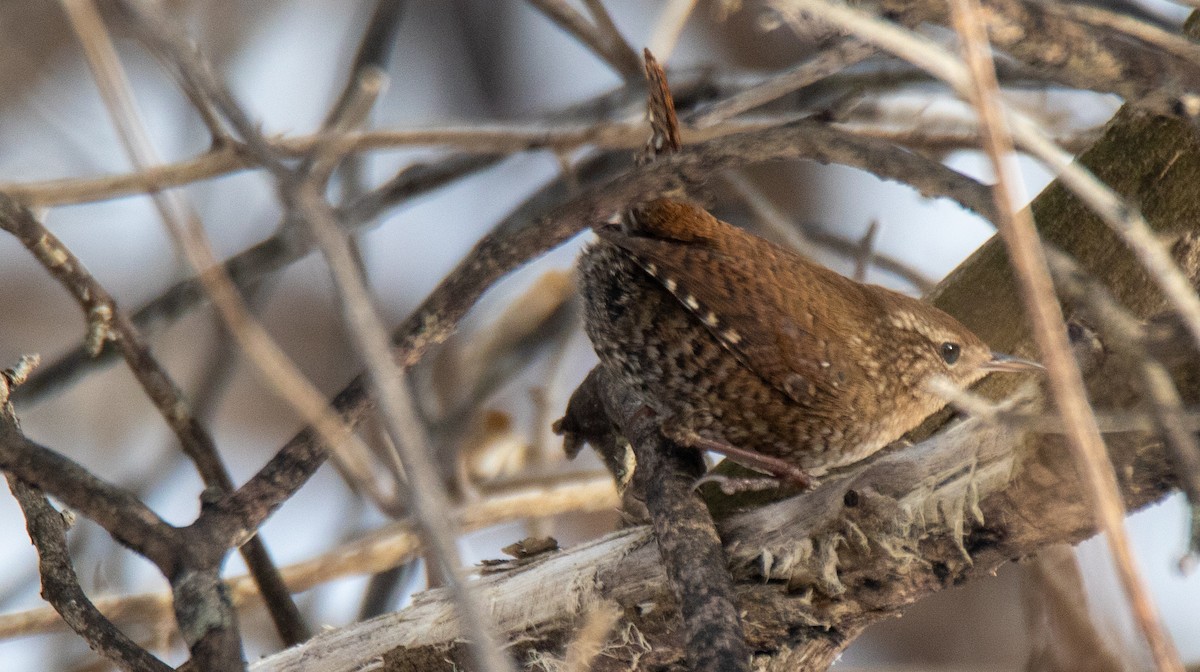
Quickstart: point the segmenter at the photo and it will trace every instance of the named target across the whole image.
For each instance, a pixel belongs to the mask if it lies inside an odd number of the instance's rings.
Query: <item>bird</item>
[[[953,317],[927,303],[878,286],[859,283],[719,219],[692,202],[672,197],[640,203],[612,221],[594,227],[598,240],[583,251],[579,261],[585,328],[606,374],[633,390],[646,409],[659,416],[664,434],[685,445],[721,453],[746,466],[811,485],[811,478],[862,460],[902,437],[947,402],[928,387],[937,375],[965,388],[992,371],[1037,371],[1038,363],[991,351],[987,344]]]

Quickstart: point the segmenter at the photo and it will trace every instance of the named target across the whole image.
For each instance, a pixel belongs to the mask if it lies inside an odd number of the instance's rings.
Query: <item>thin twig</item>
[[[466,160],[495,162],[486,155],[544,149],[567,151],[587,146],[605,150],[635,149],[641,145],[645,138],[646,124],[617,121],[587,124],[501,123],[410,129],[378,130],[350,133],[336,139],[336,152],[345,154],[407,146],[446,146],[477,155],[448,157],[459,162]],[[96,178],[66,178],[32,182],[0,182],[0,190],[32,208],[95,202],[163,190],[259,167],[243,148],[224,145],[199,156],[175,163],[153,166],[127,173]],[[938,128],[895,128],[885,124],[848,121],[837,126],[855,134],[942,151],[977,147],[977,134],[970,129]],[[747,116],[736,120],[714,122],[702,128],[681,127],[681,139],[684,144],[697,144],[734,134],[766,130],[795,121],[799,115],[792,113]],[[316,145],[329,139],[318,134],[267,140],[273,151],[288,157],[299,157],[311,152]],[[1095,139],[1094,131],[1065,134],[1056,142],[1081,147]]]
[[[708,106],[685,118],[696,128],[707,128],[744,112],[772,101],[828,77],[870,57],[878,52],[874,47],[852,38],[842,38],[834,44],[821,50],[818,54],[789,69],[768,78],[760,83]]]
[[[1042,245],[1028,209],[1018,209],[1020,184],[1012,144],[998,100],[998,86],[978,0],[952,0],[951,5],[956,30],[962,40],[965,59],[970,75],[970,100],[978,111],[985,147],[998,181],[994,188],[1000,233],[1006,244],[1031,322],[1034,336],[1045,363],[1055,404],[1070,430],[1068,436],[1100,526],[1104,530],[1127,597],[1160,671],[1182,671],[1183,667],[1169,635],[1165,631],[1139,573],[1124,525],[1124,503],[1095,418],[1087,400],[1082,376],[1072,356],[1064,320],[1054,290]]]
[[[72,564],[66,537],[67,517],[53,508],[42,492],[17,476],[7,475],[10,489],[22,510],[30,538],[37,550],[39,561],[38,572],[42,586],[41,594],[61,620],[84,639],[92,648],[121,669],[133,672],[160,672],[171,669],[127,637],[97,610],[80,586]],[[13,388],[23,383],[38,361],[37,355],[23,356],[16,366],[0,372],[0,423],[16,428],[17,419],[9,400]]]
[[[107,531],[115,540],[147,558],[168,576],[178,569],[182,537],[177,529],[167,523],[129,492],[100,479],[71,459],[29,440],[14,422],[3,420],[8,415],[0,415],[0,469],[46,492],[70,508],[83,513]]]
[[[865,282],[872,260],[875,255],[875,244],[879,229],[879,221],[872,219],[866,231],[858,242],[857,248],[854,258],[855,265],[852,277],[859,282]]]
[[[336,102],[331,108],[322,126],[323,131],[328,129],[336,119],[341,118],[345,113],[345,108],[354,98],[359,87],[359,80],[362,74],[369,69],[386,70],[398,42],[397,37],[403,17],[406,0],[377,0],[374,10],[367,23],[350,69],[350,74]]]
[[[9,488],[23,511],[29,535],[38,552],[42,586],[41,595],[50,603],[65,622],[88,643],[91,648],[121,669],[130,672],[166,672],[172,669],[140,646],[123,633],[93,605],[80,586],[71,562],[66,540],[64,515],[52,507],[43,493],[18,478],[9,475]]]
[[[496,672],[513,669],[512,664],[501,652],[483,608],[469,591],[457,546],[457,531],[448,515],[449,503],[437,470],[427,454],[428,442],[413,411],[405,374],[392,358],[387,331],[375,311],[371,298],[331,208],[310,182],[296,194],[298,208],[304,213],[319,246],[325,255],[342,300],[343,309],[357,348],[366,363],[388,432],[399,453],[409,485],[408,506],[413,512],[432,553],[455,593],[463,624],[463,636],[471,640],[475,661],[480,669]]]
[[[369,373],[374,395],[379,401],[383,423],[403,469],[395,468],[395,476],[405,478],[408,486],[407,508],[412,511],[430,553],[429,558],[439,565],[455,596],[463,626],[462,635],[470,640],[475,663],[482,671],[501,672],[515,668],[499,647],[489,618],[468,584],[457,545],[459,534],[449,514],[450,503],[435,464],[430,458],[428,439],[413,407],[405,371],[392,358],[387,330],[376,310],[349,241],[337,219],[335,211],[321,194],[337,158],[323,155],[319,146],[311,160],[306,160],[299,171],[311,170],[311,174],[279,186],[289,207],[306,222],[329,267],[340,298],[343,314],[355,345]],[[333,133],[359,125],[381,89],[380,77],[362,75],[358,95],[348,96],[338,114],[329,116]]]

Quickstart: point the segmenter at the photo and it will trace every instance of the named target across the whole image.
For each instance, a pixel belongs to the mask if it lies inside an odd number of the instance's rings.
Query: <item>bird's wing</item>
[[[741,363],[798,403],[808,405],[821,396],[827,404],[844,377],[835,364],[846,359],[835,354],[843,344],[821,334],[837,333],[836,325],[824,323],[828,311],[810,311],[813,294],[831,290],[826,274],[833,274],[784,250],[711,217],[706,211],[684,204],[674,204],[692,209],[684,215],[707,218],[681,233],[662,225],[653,215],[641,217],[634,232],[609,227],[596,231],[601,238],[626,252],[694,315]]]

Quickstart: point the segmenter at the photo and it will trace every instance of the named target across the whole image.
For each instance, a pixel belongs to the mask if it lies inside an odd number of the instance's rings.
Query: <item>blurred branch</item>
[[[336,159],[325,158],[318,152],[311,160],[311,174],[296,174],[290,183],[283,180],[280,189],[289,208],[306,222],[331,271],[351,337],[366,366],[374,395],[379,401],[384,425],[402,465],[395,475],[404,477],[407,488],[406,507],[411,510],[428,548],[431,560],[439,564],[455,596],[464,636],[470,640],[475,664],[486,672],[502,672],[513,669],[512,662],[496,642],[491,622],[466,579],[457,545],[458,531],[449,516],[449,499],[431,457],[428,439],[414,410],[405,371],[396,364],[390,352],[387,331],[377,312],[348,240],[333,208],[323,196],[325,181]],[[362,78],[361,100],[344,105],[345,118],[331,117],[334,130],[343,124],[356,125],[354,110],[359,104],[364,115],[379,92],[379,83]]]
[[[647,127],[644,122],[607,121],[588,123],[484,123],[442,127],[351,132],[331,138],[321,133],[297,137],[265,138],[264,143],[275,153],[288,158],[304,157],[324,143],[331,154],[340,155],[411,146],[444,147],[479,155],[547,149],[561,152],[587,146],[603,149],[635,149],[644,142]],[[0,183],[0,189],[16,200],[31,206],[63,205],[104,200],[179,186],[261,166],[243,145],[222,145],[200,156],[178,163],[148,167],[129,174],[95,178],[72,178],[38,182]],[[793,121],[797,115],[787,114],[724,123],[694,131],[685,130],[685,136],[691,144],[737,133],[764,129]]]
[[[1020,189],[1011,136],[1001,109],[995,72],[978,0],[952,0],[951,5],[954,25],[961,41],[965,64],[970,76],[970,86],[965,93],[978,112],[986,150],[998,180],[993,192],[1000,217],[998,227],[1009,253],[1038,348],[1045,366],[1053,399],[1068,431],[1068,438],[1087,486],[1086,491],[1107,541],[1131,609],[1160,671],[1183,670],[1179,655],[1165,629],[1139,571],[1123,523],[1125,512],[1115,472],[1105,453],[1105,446],[1087,397],[1081,372],[1072,355],[1065,323],[1053,285],[1045,253],[1029,210],[1017,205],[1025,201]]]
[[[1032,650],[1025,669],[1029,672],[1063,672],[1069,670],[1096,672],[1122,672],[1130,667],[1100,632],[1089,611],[1084,579],[1073,548],[1063,543],[1043,549],[1032,560],[1021,567],[1021,590],[1028,634]]]
[[[377,0],[372,14],[368,20],[343,88],[337,100],[328,113],[322,127],[323,131],[327,130],[335,120],[344,117],[347,108],[354,100],[361,77],[367,70],[376,69],[382,72],[386,70],[395,50],[397,38],[403,17],[406,0]]]

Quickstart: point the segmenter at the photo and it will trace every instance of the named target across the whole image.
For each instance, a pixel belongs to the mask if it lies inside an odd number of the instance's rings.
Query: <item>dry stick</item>
[[[1017,207],[1019,177],[1013,162],[1013,147],[998,100],[998,85],[977,0],[951,0],[955,28],[960,37],[970,76],[970,100],[978,111],[985,149],[998,179],[994,191],[999,218],[998,227],[1005,242],[1032,324],[1034,337],[1043,356],[1054,401],[1069,432],[1068,436],[1100,525],[1104,529],[1126,593],[1159,670],[1182,672],[1183,667],[1173,644],[1166,633],[1139,574],[1130,543],[1123,526],[1125,512],[1115,474],[1087,399],[1082,376],[1071,354],[1065,324],[1054,290],[1042,245],[1028,209]]]
[[[394,52],[401,23],[406,0],[378,0],[361,39],[350,70],[351,74],[341,92],[322,125],[322,135],[338,119],[343,117],[347,106],[351,104],[357,94],[359,76],[369,69],[385,70]]]
[[[101,480],[76,462],[30,440],[12,422],[0,422],[0,468],[48,493],[70,508],[82,513],[102,527],[121,544],[144,556],[168,575],[177,570],[179,565],[179,552],[183,539],[178,530],[167,523],[128,491]]]
[[[39,556],[38,574],[41,580],[43,598],[52,605],[52,612],[56,620],[66,624],[86,641],[91,648],[124,670],[160,672],[171,669],[127,637],[99,612],[81,588],[71,562],[65,531],[68,524],[65,515],[54,509],[41,491],[19,477],[9,474],[8,478],[10,490],[19,503],[26,520],[27,530]],[[16,366],[0,372],[0,422],[15,430],[18,421],[10,401],[12,389],[22,384],[41,359],[36,354],[22,357]]]
[[[404,0],[379,0],[364,30],[348,76],[336,103],[327,115],[321,129],[323,134],[346,118],[358,114],[349,109],[361,96],[363,82],[376,74],[382,75],[386,71],[394,52],[406,4]],[[406,563],[371,576],[363,589],[363,599],[356,620],[365,620],[384,612],[389,607],[398,586],[409,583],[415,569],[415,563]],[[342,200],[351,200],[362,195],[364,191],[361,155],[346,155],[339,167],[338,177]],[[396,468],[398,461],[394,445],[378,431],[364,437],[378,457],[385,459],[397,482],[402,482]],[[362,254],[356,238],[351,236],[350,241],[360,273],[365,273]],[[363,118],[360,125],[365,125],[370,108],[361,111]]]
[[[38,553],[43,598],[52,604],[65,622],[88,643],[90,647],[120,669],[132,672],[165,672],[172,669],[125,635],[94,606],[81,588],[72,565],[66,540],[64,515],[52,507],[46,497],[39,490],[18,478],[9,475],[9,487],[24,514],[29,535]],[[3,422],[13,421],[7,418]]]
[[[146,48],[159,57],[164,65],[171,70],[191,100],[209,104],[222,115],[263,168],[275,173],[286,173],[288,169],[279,155],[271,149],[255,123],[238,104],[213,70],[211,63],[202,57],[198,48],[185,31],[153,0],[115,0],[115,8],[126,15],[139,40]]]
[[[856,253],[854,257],[855,264],[853,278],[858,282],[865,282],[871,262],[875,255],[875,243],[879,228],[879,221],[874,219],[869,224],[867,230],[858,243]]]
[[[469,154],[449,157],[445,161],[470,161],[494,163],[498,158],[494,154],[546,149],[565,151],[587,146],[606,150],[637,149],[645,138],[645,123],[600,122],[549,127],[543,123],[483,124],[473,126],[369,131],[349,134],[338,140],[338,150],[348,153],[412,146],[447,146]],[[0,182],[0,190],[29,207],[46,207],[94,202],[153,192],[257,168],[242,146],[225,144],[193,158],[110,176],[82,178],[64,178],[33,182]],[[838,123],[839,127],[854,134],[943,151],[977,146],[977,134],[967,129],[897,129],[888,125],[851,121]],[[798,119],[795,113],[751,117],[706,125],[702,128],[684,127],[681,134],[685,144],[694,144],[733,134],[773,128]],[[317,134],[271,140],[270,146],[275,152],[292,158],[304,155],[325,138]],[[1094,138],[1094,131],[1064,135],[1056,142],[1080,148]],[[727,111],[712,107],[712,113],[724,115]]]
[[[352,98],[362,76],[369,71],[386,73],[398,42],[397,38],[403,17],[406,0],[378,0],[375,10],[367,23],[359,42],[355,57],[337,102],[329,112],[322,126],[322,132],[341,116],[344,108]],[[357,155],[347,155],[340,167],[338,181],[343,201],[353,200],[365,192],[362,157]],[[362,265],[362,253],[356,249],[356,256]],[[357,239],[352,239],[352,245],[358,246]]]
[[[600,121],[592,123],[548,124],[544,122],[493,123],[408,129],[378,130],[347,134],[337,139],[337,151],[350,153],[416,146],[448,147],[470,154],[513,153],[541,149],[567,151],[587,146],[603,149],[631,149],[640,145],[645,135],[645,124],[620,121]],[[90,178],[63,178],[32,182],[0,182],[0,189],[29,206],[49,206],[85,203],[156,191],[259,167],[243,146],[226,143],[194,158],[124,174]],[[789,113],[729,122],[697,130],[685,129],[689,142],[701,142],[725,135],[773,127],[795,120],[798,115]],[[274,153],[292,158],[310,154],[316,144],[329,140],[318,134],[268,139],[266,144]]]
[[[322,130],[328,134],[328,140],[316,146],[311,154],[302,161],[294,174],[280,177],[280,193],[293,218],[306,222],[310,231],[315,225],[304,216],[311,214],[297,204],[301,201],[297,194],[309,181],[318,192],[327,187],[330,177],[343,158],[329,149],[336,138],[347,130],[361,126],[365,122],[376,99],[386,87],[386,77],[376,63],[368,63],[352,71],[350,77],[353,81],[344,88],[343,94],[327,117]],[[392,495],[385,510],[396,512],[406,510],[406,480],[405,471],[393,440],[377,442],[375,453],[380,456],[392,479]],[[347,233],[346,244],[350,246],[352,259],[357,275],[363,275],[364,271],[358,251]],[[341,226],[339,220],[339,231],[350,228]],[[324,250],[318,241],[317,248]]]
[[[1104,285],[1086,274],[1073,259],[1058,250],[1049,249],[1046,255],[1056,282],[1070,300],[1085,307],[1088,314],[1102,330],[1107,345],[1132,357],[1141,374],[1137,378],[1144,396],[1149,402],[1153,418],[1173,460],[1178,481],[1191,507],[1191,528],[1189,547],[1191,555],[1200,554],[1200,447],[1186,418],[1187,411],[1166,367],[1150,355],[1143,342],[1144,332],[1141,322],[1128,313],[1112,296]]]
[[[411,146],[448,146],[474,155],[448,157],[447,161],[495,161],[494,153],[509,153],[541,149],[564,151],[586,146],[608,150],[637,148],[645,138],[645,123],[611,122],[551,126],[538,122],[416,129],[376,130],[348,134],[338,140],[338,150],[348,153]],[[192,159],[111,176],[88,178],[64,178],[33,182],[0,182],[0,190],[32,208],[95,202],[162,190],[258,167],[242,147],[226,144]],[[838,127],[854,134],[943,151],[977,146],[977,135],[972,128],[899,129],[884,123],[851,120],[837,123]],[[754,115],[737,120],[708,122],[703,128],[685,127],[681,131],[684,144],[694,144],[729,135],[773,128],[798,119],[797,113]],[[325,139],[319,134],[271,139],[270,146],[275,152],[290,157],[304,156]],[[1094,128],[1075,134],[1063,134],[1056,144],[1084,147],[1096,136]],[[723,117],[744,111],[726,109],[720,104],[706,109],[692,122],[697,125],[711,115]]]
[[[337,162],[339,156],[323,154],[320,147],[298,172],[311,169],[311,175],[281,185],[288,205],[305,220],[330,269],[350,333],[370,375],[373,390],[383,412],[382,419],[389,437],[389,455],[393,458],[398,476],[402,474],[409,484],[407,506],[412,511],[430,552],[429,557],[449,580],[464,625],[462,634],[471,640],[474,660],[481,669],[497,672],[512,669],[511,661],[501,652],[484,609],[469,589],[457,546],[459,534],[448,513],[450,505],[439,474],[427,451],[430,445],[422,425],[413,408],[405,370],[397,366],[391,354],[387,331],[378,315],[352,247],[331,206],[322,195],[322,188]],[[370,69],[360,77],[358,94],[345,97],[346,103],[330,117],[330,130],[336,133],[357,125],[366,115],[382,87],[382,76]]]
[[[898,128],[885,122],[877,123],[858,121],[838,121],[833,126],[861,136],[882,139],[939,157],[956,150],[977,150],[980,143],[978,132],[972,128],[957,129],[943,125],[936,128]],[[1103,127],[1067,130],[1051,136],[1052,143],[1074,154],[1082,151],[1093,145],[1102,135]],[[943,123],[935,119],[928,122],[936,126]]]
[[[484,609],[469,587],[457,546],[459,534],[449,514],[450,502],[435,464],[428,453],[429,442],[413,408],[406,373],[392,358],[388,333],[376,311],[359,264],[331,205],[322,197],[322,188],[338,157],[318,153],[311,160],[312,176],[298,178],[293,184],[281,184],[289,208],[305,220],[330,269],[350,333],[370,375],[373,392],[383,412],[382,419],[409,486],[407,503],[425,539],[432,559],[438,563],[453,592],[463,625],[461,634],[470,640],[475,664],[484,671],[499,672],[514,669],[511,661],[500,649]],[[362,77],[360,95],[348,96],[338,115],[331,116],[334,133],[363,119],[382,86],[380,77]]]
[[[762,105],[830,76],[866,59],[877,53],[875,48],[858,40],[847,37],[824,49],[814,56],[788,70],[772,76],[758,84],[716,103],[707,106],[687,118],[696,128],[705,128]]]
[[[641,76],[641,62],[636,53],[625,40],[613,41],[607,29],[602,30],[593,25],[580,13],[563,0],[528,0],[531,4],[562,29],[573,35],[590,50],[603,60],[627,81]]]
[[[353,136],[352,146],[360,149],[385,148],[394,141],[400,145],[433,143],[456,145],[466,153],[449,156],[423,169],[427,172],[447,169],[451,165],[472,161],[494,163],[503,157],[478,155],[487,147],[510,148],[514,151],[544,147],[574,147],[579,143],[570,137],[582,138],[585,143],[605,143],[610,136],[617,137],[611,143],[633,148],[644,138],[644,126],[627,140],[619,136],[632,130],[616,131],[621,125],[603,120],[632,103],[635,97],[640,101],[639,87],[626,84],[594,97],[550,113],[535,122],[515,125],[487,123],[476,126],[369,132]],[[9,191],[19,200],[32,206],[80,203],[163,189],[258,166],[244,146],[226,143],[199,157],[128,174],[97,178],[72,178],[26,183],[0,183],[0,191]],[[318,141],[316,134],[281,139],[268,144],[278,153],[291,157],[306,156]],[[707,78],[696,77],[677,88],[692,89],[707,86]],[[556,129],[566,125],[565,135],[556,135]],[[409,166],[402,173],[418,166]],[[590,122],[580,125],[580,119]]]

